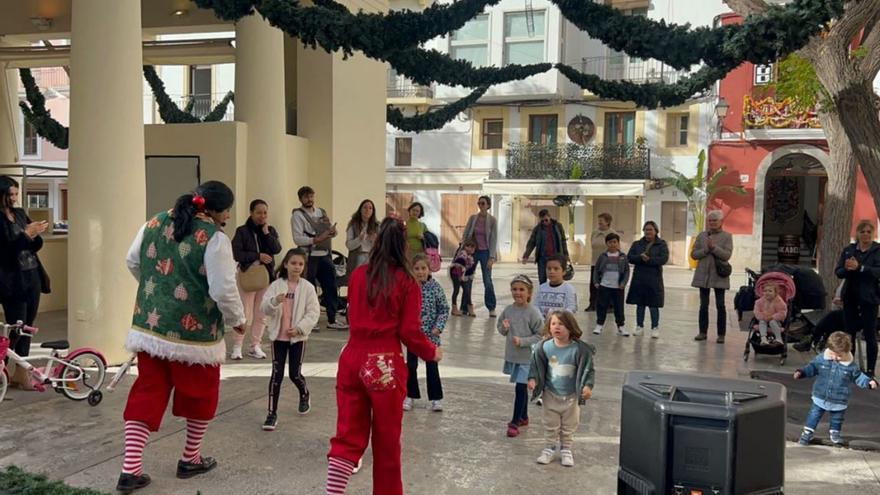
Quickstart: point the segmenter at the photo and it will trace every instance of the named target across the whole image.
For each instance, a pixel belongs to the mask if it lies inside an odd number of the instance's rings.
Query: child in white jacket
[[[305,379],[301,372],[306,340],[320,317],[320,307],[315,287],[302,277],[307,261],[307,253],[301,249],[291,249],[287,253],[277,271],[279,277],[266,289],[261,308],[267,319],[268,336],[273,343],[272,348],[272,372],[270,380],[270,388],[268,414],[263,426],[263,430],[274,431],[277,425],[277,413],[280,390],[283,379],[285,362],[289,355],[289,375],[291,380],[299,390],[300,398],[298,410],[301,415],[310,411],[310,399]]]

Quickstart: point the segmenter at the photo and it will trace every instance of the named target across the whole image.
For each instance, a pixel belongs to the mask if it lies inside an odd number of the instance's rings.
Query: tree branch
[[[767,10],[768,6],[765,0],[724,0],[724,3],[728,5],[728,7],[736,13],[744,17],[749,15],[761,13]]]
[[[827,43],[834,45],[839,49],[847,49],[850,44],[880,8],[880,0],[850,0],[846,5],[844,14],[833,22],[826,38]]]
[[[865,56],[859,64],[859,69],[866,79],[871,80],[875,79],[880,69],[880,26],[877,25],[880,20],[880,10],[869,20],[865,28],[865,37],[862,41],[862,46],[867,52]]]

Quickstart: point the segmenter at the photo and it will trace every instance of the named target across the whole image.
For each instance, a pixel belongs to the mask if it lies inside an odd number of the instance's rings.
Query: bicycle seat
[[[56,341],[50,341],[41,343],[40,347],[43,348],[58,350],[67,350],[70,346],[68,340],[58,340]]]

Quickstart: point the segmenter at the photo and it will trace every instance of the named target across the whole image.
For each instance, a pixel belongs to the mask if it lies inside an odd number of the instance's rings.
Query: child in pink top
[[[772,333],[776,341],[781,342],[782,323],[786,318],[788,309],[786,303],[779,294],[779,289],[777,285],[768,283],[764,285],[762,297],[756,301],[754,309],[754,314],[759,323],[759,331],[762,338],[768,338],[768,325]]]

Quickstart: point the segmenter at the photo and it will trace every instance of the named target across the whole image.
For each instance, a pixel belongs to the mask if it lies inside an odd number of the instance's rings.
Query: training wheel
[[[87,397],[87,401],[90,406],[97,406],[103,400],[103,395],[101,391],[96,390],[91,392]]]

